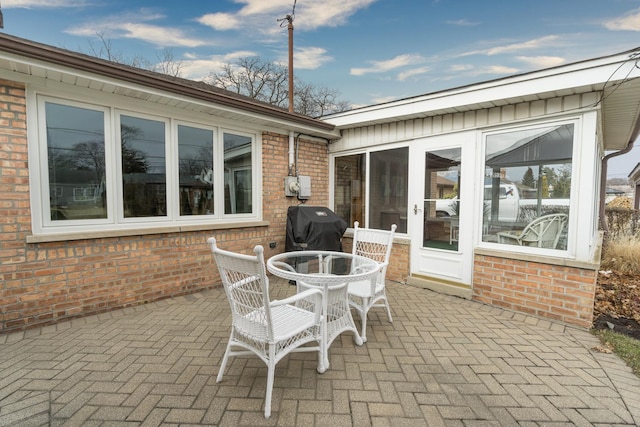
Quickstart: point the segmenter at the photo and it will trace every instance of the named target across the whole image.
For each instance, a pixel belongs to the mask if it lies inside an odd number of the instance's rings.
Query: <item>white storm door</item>
[[[409,234],[411,239],[411,274],[471,285],[473,254],[473,201],[474,151],[475,132],[463,132],[428,138],[414,142],[411,146],[410,161],[411,179],[409,215],[411,226]]]

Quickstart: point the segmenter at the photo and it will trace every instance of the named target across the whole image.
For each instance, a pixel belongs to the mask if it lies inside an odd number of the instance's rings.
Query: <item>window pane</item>
[[[50,200],[50,216],[52,221],[106,218],[107,214],[105,179],[105,151],[104,112],[46,102],[45,106]]]
[[[165,150],[165,126],[164,122],[126,116],[122,115],[120,119],[121,123],[121,155],[123,191],[124,217],[150,217],[166,215],[166,173]]]
[[[424,247],[455,251],[458,251],[459,229],[459,217],[462,204],[458,195],[461,176],[461,148],[452,148],[450,149],[436,150],[425,153],[424,217],[424,234],[423,243]]]
[[[225,214],[252,213],[252,199],[253,195],[252,182],[252,138],[228,133],[224,133],[224,139],[223,143],[224,151],[224,170]]]
[[[335,213],[347,222],[351,228],[356,220],[363,226],[365,225],[364,221],[365,195],[364,181],[366,161],[365,153],[335,158],[334,202]]]
[[[496,242],[513,245],[530,246],[566,250],[566,239],[570,200],[572,156],[574,130],[572,124],[565,125],[531,129],[488,136],[486,143],[484,204],[483,227],[483,241]]]
[[[390,229],[391,225],[396,223],[398,232],[406,233],[407,229],[408,171],[408,147],[374,152],[370,154],[370,166],[369,189],[370,199],[368,203],[369,209],[369,228]]]
[[[178,125],[179,176],[180,184],[180,215],[209,215],[214,213],[213,156],[213,131],[188,126]]]

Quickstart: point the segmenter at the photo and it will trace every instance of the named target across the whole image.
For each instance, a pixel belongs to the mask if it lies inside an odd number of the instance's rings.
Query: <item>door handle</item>
[[[417,215],[419,211],[420,211],[422,210],[418,208],[417,204],[414,204],[414,209],[413,207],[414,215]]]

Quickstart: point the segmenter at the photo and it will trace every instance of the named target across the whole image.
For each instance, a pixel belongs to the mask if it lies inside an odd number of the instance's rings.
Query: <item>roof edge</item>
[[[0,32],[0,49],[12,54],[67,67],[153,88],[206,101],[241,110],[270,116],[326,131],[335,131],[335,126],[331,123],[288,111],[268,104],[263,104],[249,98],[243,99],[230,92],[227,94],[204,90],[184,83],[167,75],[109,61],[95,57],[5,34]]]

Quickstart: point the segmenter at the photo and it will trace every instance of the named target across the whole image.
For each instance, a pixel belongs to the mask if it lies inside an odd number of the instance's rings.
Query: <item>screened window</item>
[[[574,124],[566,124],[534,128],[530,128],[486,136],[486,144],[483,219],[483,241],[503,244],[565,250],[571,194],[572,158],[574,135]]]
[[[334,172],[334,209],[335,213],[345,220],[349,226],[353,226],[355,220],[364,225],[365,197],[365,180],[366,158],[365,154],[356,154],[336,158]]]
[[[46,148],[40,160],[45,175],[33,181],[46,183],[38,192],[43,201],[40,224],[34,227],[34,231],[90,230],[121,229],[124,224],[149,223],[155,226],[183,221],[238,221],[238,215],[248,219],[256,219],[259,193],[255,190],[254,175],[260,168],[256,154],[256,139],[254,134],[218,129],[203,125],[179,123],[170,117],[152,117],[131,112],[117,114],[111,106],[100,107],[40,97],[38,103],[41,141]]]
[[[367,214],[366,227],[389,230],[392,224],[396,224],[398,232],[407,233],[408,173],[408,147],[401,148],[339,157],[335,158],[334,179],[334,211],[352,226],[355,221],[359,221],[361,226],[365,226],[365,207]],[[369,165],[368,176],[366,170],[367,161]],[[364,198],[368,193],[368,201]]]

